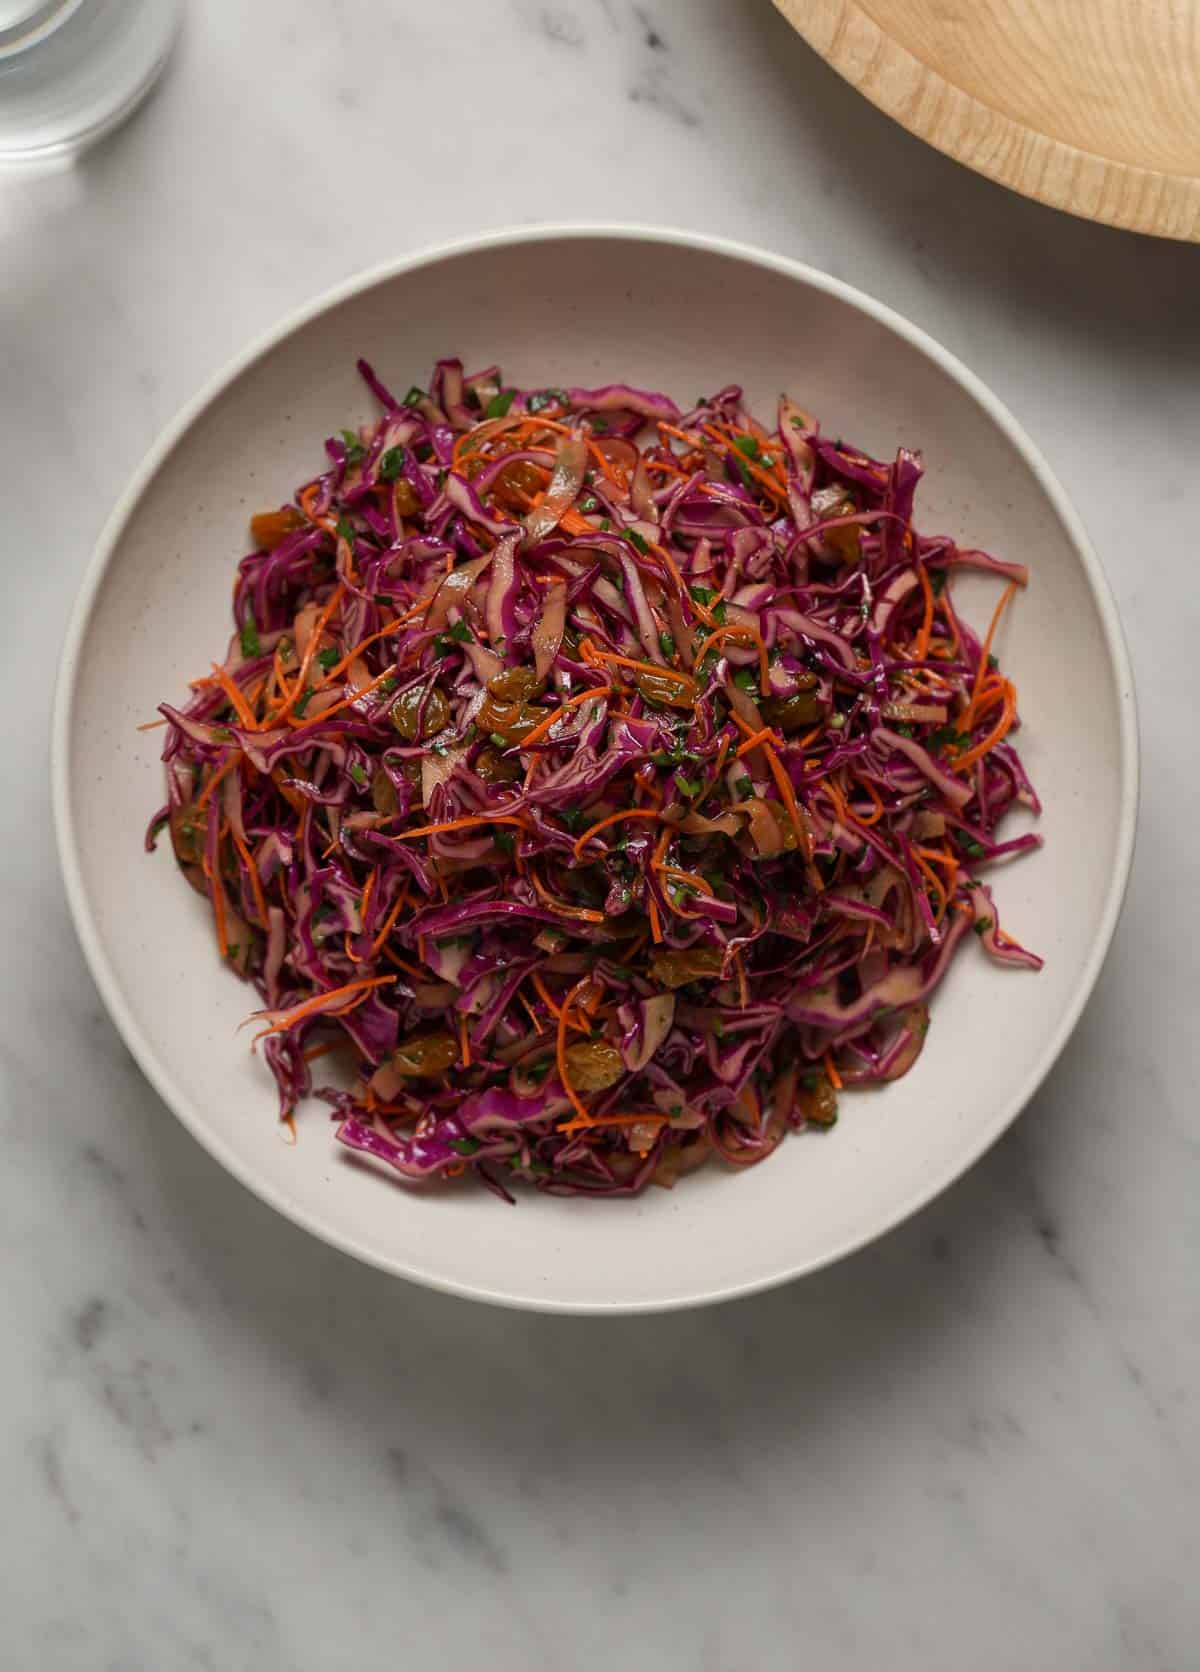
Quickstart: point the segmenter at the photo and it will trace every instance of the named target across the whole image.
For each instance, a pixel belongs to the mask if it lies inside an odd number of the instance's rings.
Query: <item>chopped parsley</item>
[[[345,461],[347,468],[360,463],[366,455],[366,449],[362,444],[357,434],[351,430],[341,429],[341,434],[345,450]]]
[[[934,571],[930,577],[931,587],[934,597],[940,597],[945,589],[947,578],[946,571]]]
[[[516,389],[506,389],[500,391],[488,404],[484,415],[490,419],[502,418],[508,414],[517,393]]]
[[[341,658],[339,649],[335,646],[323,648],[318,654],[318,660],[323,670],[328,671],[332,669]]]
[[[352,780],[360,789],[365,787],[368,780],[368,775],[364,767],[359,762],[352,762],[348,768],[348,773]]]
[[[984,917],[974,922],[973,927],[975,932],[982,937],[986,933],[993,928],[993,919],[990,917]]]
[[[396,446],[388,449],[383,453],[379,463],[379,475],[382,480],[389,482],[396,480],[402,473],[405,462],[405,451],[403,447]]]
[[[314,693],[313,688],[308,686],[294,705],[294,712],[297,717],[303,717],[310,701]]]
[[[641,555],[649,555],[649,546],[644,537],[638,531],[629,528],[625,532],[625,537]]]
[[[243,657],[247,659],[261,655],[261,646],[252,607],[248,605],[245,618],[239,633],[240,646]]]
[[[526,403],[528,411],[532,413],[541,412],[554,405],[566,405],[566,397],[564,391],[552,388],[548,388],[530,395]]]
[[[482,1146],[479,1140],[469,1137],[450,1141],[450,1146],[459,1156],[468,1157],[476,1153]]]
[[[663,630],[659,635],[659,645],[662,652],[668,659],[676,654],[676,643],[673,635]]]
[[[496,846],[505,854],[510,856],[514,854],[516,841],[515,835],[512,830],[501,827],[494,831],[493,840]]]
[[[680,773],[676,773],[675,781],[686,796],[693,797],[699,793],[703,786],[703,780],[692,779]]]
[[[758,682],[750,669],[744,668],[737,668],[733,674],[733,683],[745,692],[755,692],[758,688]]]
[[[336,524],[336,532],[339,538],[353,546],[356,538],[356,531],[349,519],[343,516],[339,518]]]
[[[412,386],[405,395],[402,403],[405,407],[412,408],[417,406],[427,398],[425,391],[416,386]]]

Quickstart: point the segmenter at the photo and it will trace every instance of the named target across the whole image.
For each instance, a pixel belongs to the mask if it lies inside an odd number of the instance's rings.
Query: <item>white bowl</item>
[[[190,1131],[243,1183],[307,1230],[380,1268],[466,1296],[547,1310],[628,1312],[686,1306],[749,1292],[817,1268],[878,1236],[946,1187],[995,1140],[1039,1086],[1081,1013],[1112,935],[1129,869],[1136,813],[1137,747],[1131,675],[1111,595],[1078,518],[1032,443],[994,396],[945,350],[881,304],[801,264],[725,242],[645,228],[569,227],[500,232],[425,253],[355,279],[281,324],[218,377],[166,430],[116,507],[96,551],[68,634],[58,687],[54,739],[54,808],[69,898],[88,963],[115,1022],[149,1079]],[[373,415],[354,360],[364,354],[392,386],[424,381],[435,358],[450,351],[475,364],[496,359],[521,384],[629,380],[687,401],[732,379],[765,415],[782,387],[820,416],[825,427],[884,457],[901,442],[923,448],[929,472],[918,496],[918,523],[1029,564],[1033,583],[1011,611],[1001,648],[1022,694],[1021,751],[1045,800],[1044,849],[994,877],[1003,924],[1047,959],[1041,974],[998,968],[971,946],[935,999],[929,1044],[913,1072],[886,1090],[847,1095],[833,1133],[790,1138],[767,1164],[735,1175],[716,1167],[632,1201],[560,1199],[524,1194],[514,1210],[480,1189],[415,1191],[346,1158],[320,1104],[303,1111],[295,1148],[281,1141],[272,1079],[238,1030],[253,996],[217,962],[207,905],[181,882],[168,848],[146,858],[142,828],[161,798],[160,733],[135,730],[226,642],[231,579],[251,511],[280,503],[316,468],[325,435]],[[983,619],[998,588],[981,577],[957,584],[968,618]]]

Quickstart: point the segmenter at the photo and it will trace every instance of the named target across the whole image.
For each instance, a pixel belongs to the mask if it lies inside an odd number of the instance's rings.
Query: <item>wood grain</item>
[[[1131,230],[1200,243],[1200,0],[772,0],[780,12],[832,67],[908,130],[988,177],[1053,207]]]

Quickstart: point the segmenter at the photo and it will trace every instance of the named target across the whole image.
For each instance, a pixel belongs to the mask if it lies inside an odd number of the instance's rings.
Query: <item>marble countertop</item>
[[[5,1166],[0,1194],[8,1371],[0,1385],[0,1613],[5,1667],[53,1672],[493,1667],[742,1669],[1182,1669],[1196,1666],[1200,1206],[1195,707],[1200,249],[1146,241],[1056,215],[969,174],[904,134],[824,69],[763,0],[465,0],[449,5],[210,0],[191,5],[178,54],[151,104],[71,173],[0,179],[0,443],[5,567],[20,602],[0,627],[6,683],[3,910],[8,929],[0,1028]],[[45,767],[52,668],[72,597],[100,523],[147,445],[199,383],[282,312],[363,266],[482,225],[574,217],[674,221],[798,255],[882,297],[958,352],[1024,420],[1083,511],[1119,599],[1139,681],[1146,779],[1137,860],[1123,921],[1095,996],[1051,1080],[1016,1127],[959,1185],[896,1234],[831,1271],[747,1302],[665,1319],[590,1321],[503,1314],[392,1282],[309,1240],[230,1180],[174,1121],[131,1064],[82,966],[56,874]]]

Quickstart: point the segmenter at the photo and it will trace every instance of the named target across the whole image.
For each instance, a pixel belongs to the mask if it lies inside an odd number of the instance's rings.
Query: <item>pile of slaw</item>
[[[1001,931],[984,868],[1039,846],[1036,833],[1000,836],[1008,812],[1040,805],[1013,746],[1017,696],[992,650],[999,620],[1026,569],[913,527],[921,457],[903,448],[886,464],[822,433],[816,419],[784,397],[768,431],[733,384],[681,411],[667,396],[630,387],[520,389],[447,358],[400,400],[360,361],[382,416],[325,442],[328,465],[286,505],[252,519],[253,551],[238,565],[230,646],[180,706],[164,703],[167,802],[151,822],[147,845],[167,826],[182,872],[210,904],[220,955],[262,995],[261,1037],[287,1122],[324,1067],[339,1140],[416,1181],[471,1171],[508,1200],[514,1180],[557,1194],[615,1195],[671,1182],[714,1157],[739,1167],[766,1159],[789,1131],[832,1125],[840,1089],[898,1079],[922,1052],[932,996],[962,946],[976,939],[1000,963],[1037,968],[1041,961]],[[955,611],[951,581],[965,567],[1005,583],[982,639]]]

